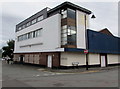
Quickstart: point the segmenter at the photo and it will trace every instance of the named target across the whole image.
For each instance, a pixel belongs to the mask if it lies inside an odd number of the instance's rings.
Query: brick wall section
[[[60,65],[60,53],[58,52],[53,52],[47,53],[49,52],[45,52],[43,53],[15,53],[14,56],[14,61],[19,61],[20,54],[21,55],[25,56],[24,57],[24,62],[26,63],[37,64],[47,66],[47,59],[48,55],[52,55],[52,66],[55,67],[59,67]]]
[[[101,33],[106,34],[112,36],[114,35],[106,28],[105,29],[98,31]]]

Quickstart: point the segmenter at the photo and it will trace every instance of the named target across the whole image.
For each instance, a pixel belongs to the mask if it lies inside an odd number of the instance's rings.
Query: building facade
[[[104,67],[108,65],[109,64],[119,64],[118,59],[120,52],[118,49],[118,43],[119,38],[113,36],[109,36],[106,34],[89,30],[89,16],[92,12],[91,11],[76,5],[69,2],[65,2],[61,4],[52,9],[46,8],[16,25],[16,33],[15,44],[14,57],[14,61],[25,63],[28,63],[41,65],[52,68],[53,67],[58,67],[58,68],[62,67],[81,66],[86,66],[86,61],[87,59],[88,61],[88,65],[98,65]],[[102,43],[102,47],[98,47],[100,46],[99,40],[101,40],[100,42],[105,42],[107,41],[101,39],[105,36],[111,39],[108,43],[114,40],[114,38],[116,43],[110,46],[111,47],[109,50],[109,45],[105,43]],[[89,51],[87,55],[88,55],[88,58],[86,59],[86,55],[84,52],[85,48]],[[98,37],[98,39],[93,37],[95,33],[96,35],[94,36]],[[100,48],[104,48],[103,50]]]

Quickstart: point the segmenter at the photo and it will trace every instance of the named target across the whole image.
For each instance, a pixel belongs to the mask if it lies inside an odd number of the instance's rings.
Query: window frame
[[[44,17],[42,14],[41,16],[37,17],[37,22],[41,21],[42,19],[43,21]],[[40,20],[39,19],[40,17]]]
[[[35,24],[37,21],[36,17],[35,20],[34,18],[31,22],[31,24]]]

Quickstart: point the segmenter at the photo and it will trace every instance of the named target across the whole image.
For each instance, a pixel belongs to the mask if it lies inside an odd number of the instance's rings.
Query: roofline
[[[65,2],[57,6],[52,9],[51,8],[48,12],[47,10],[47,13],[55,12],[53,11],[57,10],[66,5],[70,6],[75,8],[88,14],[89,14],[93,13],[91,11],[81,7],[72,3],[68,2]],[[45,8],[38,12],[29,17],[24,20],[20,22],[15,26],[17,26],[28,20],[36,15],[41,12],[48,8],[47,6],[46,8]]]
[[[90,30],[92,29],[86,29],[97,33],[98,33],[109,36],[120,39],[120,37],[118,36],[114,36],[113,34],[113,36],[102,33],[98,31]],[[109,30],[108,29],[108,31],[109,31]]]
[[[106,31],[105,30],[109,32],[112,36],[114,36],[112,32],[107,28],[105,28],[97,32],[101,32],[102,34],[102,31]]]
[[[79,6],[74,4],[70,2],[65,2],[61,4],[48,11],[48,13],[51,13],[61,8],[62,8],[62,7],[67,5],[79,10],[88,14],[89,14],[93,13],[89,10]]]
[[[36,15],[41,12],[47,9],[49,7],[47,7],[38,12],[30,16],[24,20],[18,23],[16,26],[19,25],[24,22],[28,20]]]

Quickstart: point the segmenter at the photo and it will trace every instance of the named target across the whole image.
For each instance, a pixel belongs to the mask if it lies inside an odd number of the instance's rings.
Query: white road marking
[[[50,74],[43,74],[44,76],[48,76]]]
[[[41,75],[36,75],[37,77]]]
[[[50,74],[53,75],[55,75],[55,73]]]

